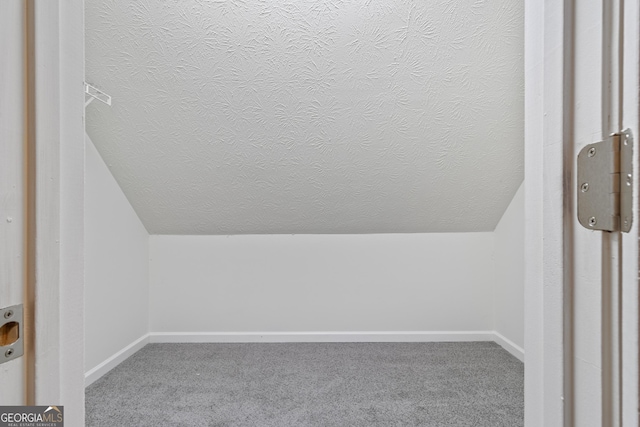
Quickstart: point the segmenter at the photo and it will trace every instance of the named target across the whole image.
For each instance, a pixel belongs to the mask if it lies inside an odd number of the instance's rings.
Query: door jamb
[[[28,78],[28,139],[31,203],[29,244],[32,248],[30,255],[30,299],[34,309],[35,323],[32,329],[35,357],[32,361],[32,378],[35,388],[29,397],[29,404],[46,405],[65,405],[65,420],[70,425],[84,425],[84,330],[83,326],[84,250],[84,99],[83,91],[84,73],[84,0],[27,0]]]
[[[573,0],[525,0],[525,350],[525,423],[526,427],[572,425],[571,382],[572,367],[570,339],[571,327],[571,248],[572,190],[573,147],[567,135],[570,130],[571,108],[571,92],[567,91],[572,63],[565,60],[572,54]]]

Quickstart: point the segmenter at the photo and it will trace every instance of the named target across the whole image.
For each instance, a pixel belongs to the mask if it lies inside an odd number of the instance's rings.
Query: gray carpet
[[[150,344],[86,389],[86,426],[247,426],[300,427],[307,426],[335,427],[357,426],[370,427],[385,426],[496,426],[515,427],[523,425],[523,364],[493,342],[467,343],[213,344]]]

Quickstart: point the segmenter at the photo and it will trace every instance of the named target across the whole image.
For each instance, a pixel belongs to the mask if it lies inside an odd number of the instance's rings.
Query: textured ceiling
[[[87,109],[87,131],[150,233],[157,234],[325,233],[434,232],[493,230],[523,178],[523,2],[510,0],[465,1],[453,0],[166,0],[86,0],[86,80],[113,96],[112,108],[95,101]]]

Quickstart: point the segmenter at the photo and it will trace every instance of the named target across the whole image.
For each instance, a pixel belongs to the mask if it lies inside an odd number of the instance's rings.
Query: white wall
[[[85,355],[89,384],[147,342],[149,331],[161,341],[170,335],[193,334],[327,333],[461,332],[460,339],[492,339],[491,331],[495,330],[518,350],[524,346],[524,255],[524,188],[519,189],[494,232],[460,233],[333,235],[149,236],[88,136],[86,142],[85,240],[86,252],[86,279],[85,302],[86,348]]]
[[[151,289],[150,320],[151,332],[205,332],[358,331],[485,331],[493,329],[493,232],[481,233],[340,235],[158,236],[150,237],[150,269]]]
[[[522,184],[504,214],[494,232],[495,244],[495,272],[496,278],[494,290],[494,327],[497,332],[520,348],[524,348],[524,196],[524,184]]]
[[[90,372],[133,342],[148,334],[149,268],[149,235],[119,187],[88,136],[86,140],[85,204],[85,371]]]

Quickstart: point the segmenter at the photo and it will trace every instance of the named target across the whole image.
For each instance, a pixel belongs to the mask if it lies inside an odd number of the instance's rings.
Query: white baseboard
[[[127,346],[97,366],[85,373],[85,387],[87,387],[107,373],[149,343],[149,334],[148,333]]]
[[[198,333],[188,332],[163,333],[153,332],[149,334],[151,343],[258,343],[262,342],[271,343],[326,342],[453,342],[476,341],[494,341],[494,331],[418,331],[416,332],[240,332],[236,333],[220,332],[211,333],[207,332]]]
[[[507,351],[517,358],[524,363],[524,349],[520,347],[504,336],[497,331],[493,331],[495,338],[495,342],[501,346]]]
[[[149,343],[296,343],[387,342],[484,342],[491,341],[496,343],[520,360],[524,362],[524,350],[496,331],[421,331],[409,332],[395,331],[393,332],[239,332],[235,333],[227,332],[184,332],[164,333],[156,332],[147,334],[137,340],[121,350],[85,374],[85,387],[93,383]]]

